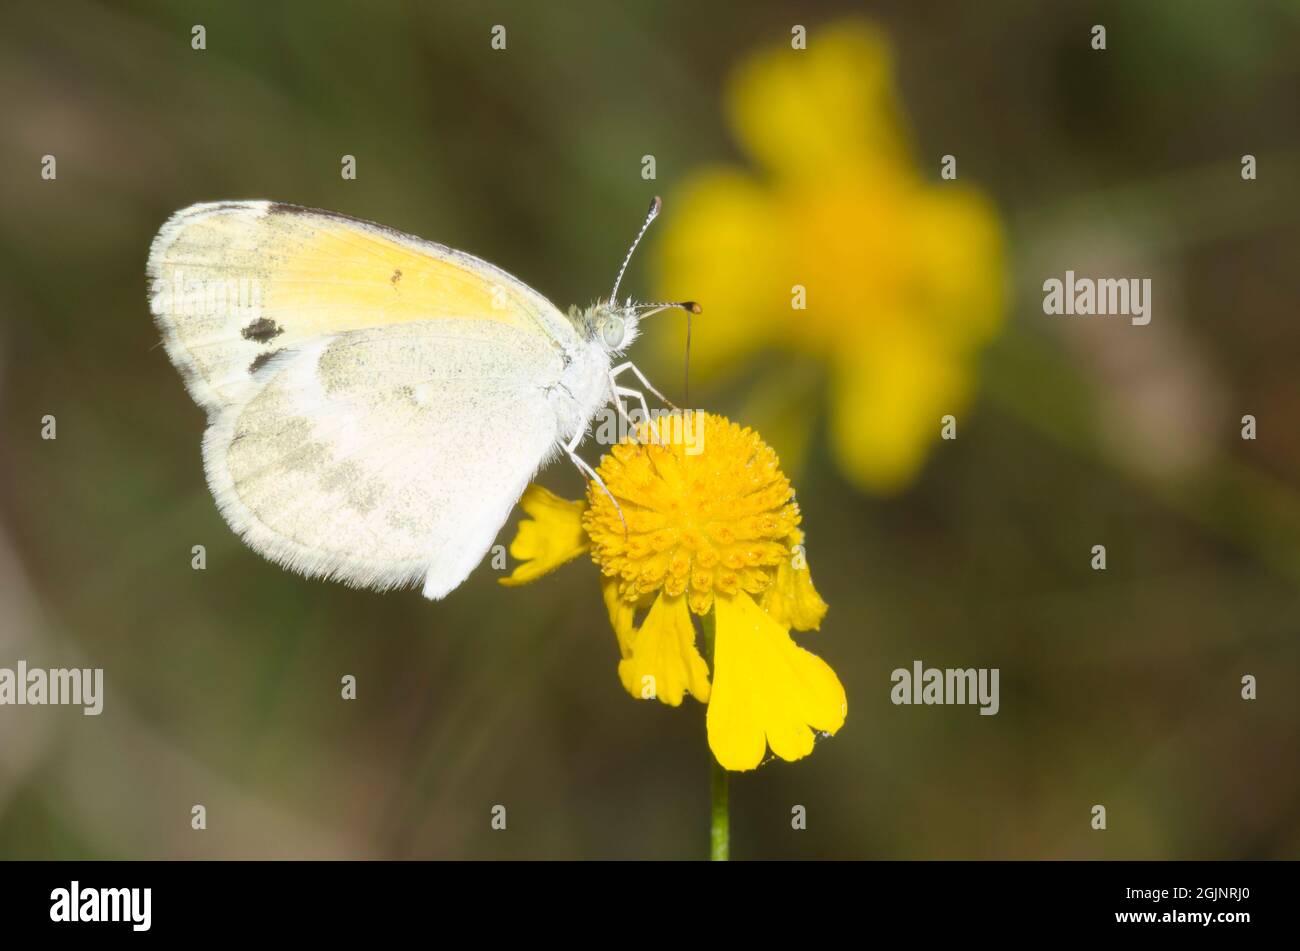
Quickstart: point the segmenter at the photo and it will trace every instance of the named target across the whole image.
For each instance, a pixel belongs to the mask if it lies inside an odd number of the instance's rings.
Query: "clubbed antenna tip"
[[[645,220],[630,247],[619,270],[609,298],[611,305],[616,302],[618,290],[627,267],[637,247],[649,226],[658,215],[662,207],[662,202],[659,196],[655,196],[652,200]]]

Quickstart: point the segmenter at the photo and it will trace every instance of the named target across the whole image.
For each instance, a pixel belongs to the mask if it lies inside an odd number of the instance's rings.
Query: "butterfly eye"
[[[623,344],[625,336],[625,327],[622,318],[615,316],[610,316],[602,324],[601,332],[604,344],[610,349],[617,349]]]

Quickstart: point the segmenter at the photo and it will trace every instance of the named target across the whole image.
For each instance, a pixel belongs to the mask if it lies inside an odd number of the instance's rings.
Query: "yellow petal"
[[[631,654],[631,644],[635,632],[634,625],[635,604],[626,600],[621,596],[617,579],[602,575],[601,580],[602,596],[619,644],[621,658],[628,658]]]
[[[755,158],[779,176],[819,177],[845,162],[903,162],[907,150],[903,136],[889,44],[879,31],[863,23],[844,23],[809,31],[807,51],[794,51],[787,40],[753,56],[738,68],[728,92],[728,111],[735,133]]]
[[[695,646],[695,632],[685,598],[660,595],[656,599],[644,621],[633,637],[631,655],[619,663],[619,674],[624,686],[632,696],[642,699],[656,698],[671,706],[679,706],[686,691],[704,703],[708,701],[710,690],[707,666]]]
[[[519,504],[531,518],[519,522],[516,535],[509,548],[510,555],[521,562],[509,576],[498,580],[502,585],[515,586],[530,582],[589,550],[589,542],[582,526],[583,500],[567,501],[536,485],[528,485]]]
[[[802,547],[802,533],[798,532],[792,543],[795,548],[790,559],[783,560],[778,567],[775,580],[762,596],[760,607],[781,626],[801,631],[817,630],[828,609],[827,605],[813,586],[805,552]]]
[[[869,343],[847,345],[837,359],[832,376],[830,433],[832,450],[843,472],[862,489],[883,494],[899,491],[915,476],[932,445],[940,438],[943,415],[958,415],[966,407],[971,387],[971,368],[965,355],[951,351],[942,338],[925,329],[894,320],[888,330],[874,334]]]
[[[818,657],[794,644],[787,630],[766,613],[745,593],[715,599],[716,623],[713,689],[707,715],[709,745],[721,766],[734,772],[758,767],[768,746],[777,757],[791,761],[807,756],[814,746],[814,730],[833,734],[842,726],[846,713],[845,691],[832,669]]]
[[[959,347],[979,345],[999,330],[1004,316],[1006,292],[1004,238],[997,214],[990,201],[973,188],[945,187],[920,189],[908,210],[908,227],[912,236],[911,249],[915,257],[912,286],[916,308],[927,316],[931,325]]]

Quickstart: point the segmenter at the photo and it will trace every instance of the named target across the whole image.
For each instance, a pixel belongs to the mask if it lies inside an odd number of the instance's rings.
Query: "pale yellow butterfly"
[[[263,200],[195,204],[172,215],[155,238],[148,259],[151,307],[170,357],[209,420],[202,451],[209,486],[226,521],[255,551],[297,572],[378,590],[421,583],[424,596],[440,599],[464,580],[486,553],[517,500],[539,467],[562,450],[597,483],[596,473],[575,453],[598,410],[610,400],[626,418],[625,398],[645,396],[617,381],[627,371],[662,399],[633,363],[613,363],[637,336],[639,320],[668,306],[699,312],[694,303],[618,304],[616,292],[633,250],[660,208],[656,199],[621,268],[609,298],[564,314],[537,292],[490,263],[438,244],[344,215]]]

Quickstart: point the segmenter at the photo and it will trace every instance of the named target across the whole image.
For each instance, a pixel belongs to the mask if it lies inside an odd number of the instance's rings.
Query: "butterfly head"
[[[657,216],[662,206],[661,199],[654,197],[646,218],[630,247],[620,268],[608,299],[595,303],[580,315],[589,339],[599,344],[609,353],[618,353],[630,346],[638,334],[640,320],[667,309],[682,309],[693,315],[701,312],[699,305],[692,301],[645,303],[635,303],[629,298],[621,305],[617,299],[618,289],[633,254],[649,226]]]
[[[629,347],[638,334],[639,314],[630,301],[622,305],[607,301],[601,301],[590,307],[587,316],[587,323],[590,328],[591,339],[610,353],[618,353]]]
[[[612,354],[626,350],[638,336],[640,320],[668,309],[680,309],[692,314],[701,314],[701,307],[693,301],[671,302],[637,303],[629,299],[622,304],[606,300],[598,302],[581,313],[580,322],[585,329],[587,338]]]

